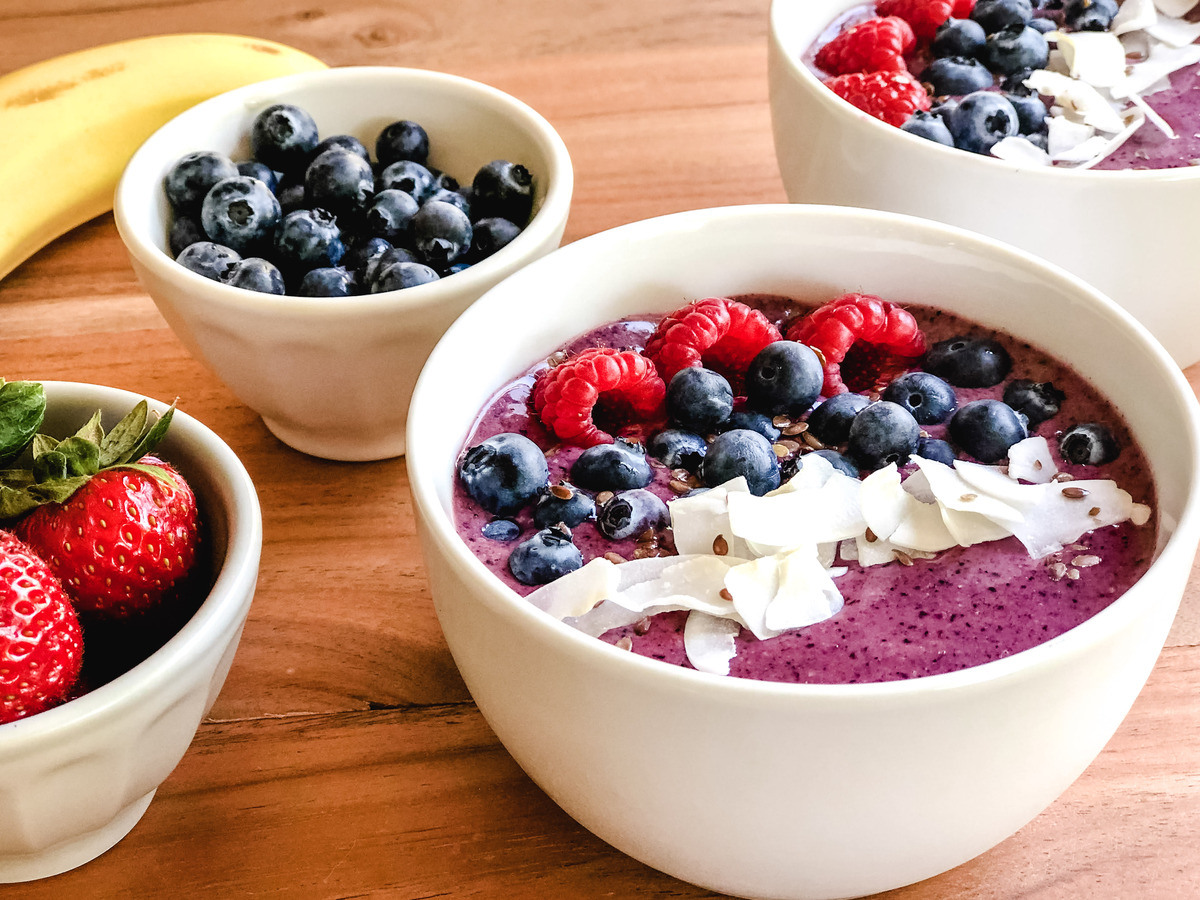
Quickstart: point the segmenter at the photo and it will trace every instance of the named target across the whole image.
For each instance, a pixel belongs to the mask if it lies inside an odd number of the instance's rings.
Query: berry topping
[[[569,530],[555,526],[540,531],[514,549],[509,558],[509,570],[521,584],[532,585],[545,584],[581,567],[583,563],[582,554],[572,541]]]
[[[781,429],[775,426],[771,417],[752,410],[744,409],[734,411],[726,422],[722,424],[720,431],[727,431],[737,429],[749,429],[762,435],[772,442],[779,440],[781,436]]]
[[[923,458],[949,465],[953,465],[957,458],[957,454],[951,445],[946,441],[939,439],[922,437],[917,444],[916,455]]]
[[[946,117],[947,125],[958,149],[981,154],[988,154],[996,143],[1005,138],[1019,133],[1019,118],[1011,103],[1001,94],[988,90],[979,90],[966,95]]]
[[[968,388],[990,387],[1003,381],[1011,370],[1012,360],[1006,349],[996,340],[988,338],[953,337],[936,343],[927,353],[924,365],[926,371],[936,375],[954,386]]]
[[[849,293],[820,306],[790,326],[787,338],[808,345],[824,357],[824,394],[828,397],[847,391],[867,390],[885,384],[925,352],[925,339],[913,316],[898,305],[871,295]]]
[[[890,71],[907,71],[903,56],[914,48],[916,41],[912,28],[903,18],[888,16],[865,20],[850,27],[840,33],[819,50],[815,58],[816,65],[831,75],[840,75],[857,72]]]
[[[937,376],[926,372],[910,372],[891,382],[882,394],[882,399],[896,403],[908,410],[920,425],[941,424],[957,409],[957,398],[953,387]]]
[[[930,46],[930,52],[935,57],[951,57],[955,56],[978,57],[985,44],[986,33],[981,25],[972,19],[962,18],[950,18],[939,27]]]
[[[962,4],[962,0],[876,0],[875,11],[880,16],[896,16],[908,22],[917,38],[924,40],[931,39],[940,25],[953,15],[958,15],[961,10],[957,8]]]
[[[1026,417],[1027,422],[1031,428],[1057,415],[1066,398],[1064,393],[1048,382],[1034,382],[1024,379],[1015,379],[1006,386],[1003,396],[1004,402]]]
[[[663,318],[645,346],[645,353],[654,363],[663,379],[668,381],[681,369],[694,366],[706,366],[719,369],[730,375],[742,376],[756,354],[769,344],[780,339],[779,331],[761,312],[746,305],[729,299],[713,297],[697,301],[674,312]]]
[[[641,445],[618,438],[613,443],[595,445],[583,451],[572,466],[571,475],[577,484],[589,490],[600,491],[611,490],[615,491],[646,487],[654,477]]]
[[[1101,423],[1084,423],[1070,427],[1060,438],[1060,449],[1064,457],[1072,463],[1083,465],[1102,465],[1116,460],[1120,452],[1120,446],[1108,428]]]
[[[613,436],[597,427],[594,414],[619,415],[642,422],[661,414],[666,388],[650,360],[635,351],[609,348],[594,348],[582,352],[539,374],[532,392],[533,407],[542,422],[559,440],[585,447],[612,442]]]
[[[847,443],[847,454],[854,463],[863,469],[876,470],[890,464],[903,465],[916,450],[920,437],[920,427],[910,412],[899,404],[882,400],[867,406],[856,415],[851,423]]]
[[[1073,31],[1108,31],[1119,9],[1116,0],[1067,0],[1063,9],[1063,22],[1067,29]]]
[[[929,110],[931,103],[930,98],[924,87],[908,72],[872,72],[868,73],[852,73],[831,78],[824,83],[827,87],[855,107],[888,124],[899,127],[917,110]]]
[[[492,514],[503,516],[516,512],[534,499],[549,481],[549,471],[544,454],[533,441],[522,435],[514,433],[500,433],[467,450],[459,466],[458,474],[463,487],[476,503]]]
[[[573,528],[590,519],[594,518],[596,514],[595,504],[591,497],[564,481],[551,487],[539,496],[533,510],[533,522],[540,529],[561,523],[569,528]]]
[[[626,540],[649,530],[656,529],[668,523],[669,515],[667,506],[657,495],[647,489],[634,489],[614,494],[600,509],[597,519],[597,528],[600,533],[611,540]]]
[[[970,17],[981,25],[988,35],[1013,25],[1024,25],[1030,21],[1033,16],[1033,6],[1031,0],[979,0]],[[1089,4],[1093,0],[1083,0]]]
[[[933,60],[921,74],[922,81],[933,96],[962,95],[992,87],[994,79],[991,70],[978,59],[965,56],[946,56]]]
[[[845,392],[831,396],[810,412],[807,421],[809,434],[828,446],[839,446],[845,444],[848,438],[850,426],[855,416],[870,403],[869,399],[861,394]]]
[[[679,371],[671,379],[666,391],[666,407],[668,416],[673,424],[684,430],[697,433],[713,433],[720,424],[727,420],[733,409],[733,392],[728,380],[718,373],[701,367],[689,367]]]
[[[782,340],[766,346],[752,361],[746,375],[747,404],[754,410],[769,416],[784,415],[798,417],[807,411],[820,395],[824,377],[821,361],[810,347],[794,341]]]
[[[950,421],[949,430],[950,437],[960,448],[980,462],[990,464],[999,462],[1007,456],[1009,447],[1028,436],[1026,426],[1016,411],[1002,401],[991,399],[981,399],[966,403],[956,412]]]
[[[813,452],[811,455],[823,458],[829,462],[836,469],[853,478],[859,478],[861,473],[859,469],[850,458],[838,451],[831,449],[822,449]],[[802,466],[804,457],[800,457],[800,465]]]
[[[653,436],[648,443],[647,449],[650,455],[671,469],[682,468],[696,473],[708,449],[708,443],[699,435],[678,429],[664,429]]]
[[[954,140],[948,129],[942,116],[931,111],[923,111],[917,110],[901,127],[901,131],[950,147],[954,147]]]
[[[770,442],[759,433],[745,429],[736,429],[719,434],[709,448],[701,467],[701,477],[706,487],[714,487],[739,476],[745,476],[751,493],[760,496],[778,487],[781,480],[779,462]]]
[[[1026,25],[1011,25],[997,31],[988,36],[982,57],[990,70],[1000,75],[1009,75],[1031,69],[1041,69],[1046,66],[1049,56],[1049,45],[1042,33]]]

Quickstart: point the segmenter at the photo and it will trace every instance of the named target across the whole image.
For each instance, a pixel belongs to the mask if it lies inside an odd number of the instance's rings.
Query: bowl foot
[[[405,438],[403,424],[394,432],[371,434],[356,434],[338,431],[315,431],[311,429],[297,429],[279,421],[263,417],[263,421],[269,431],[283,443],[296,450],[311,456],[329,460],[350,462],[383,460],[403,456],[405,452]]]

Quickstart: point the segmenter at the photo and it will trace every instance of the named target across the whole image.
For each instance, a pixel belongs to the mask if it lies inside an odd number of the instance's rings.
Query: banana
[[[224,34],[169,34],[107,44],[52,58],[0,76],[0,191],[5,213],[0,219],[0,279],[49,242],[77,226],[110,210],[118,179],[133,152],[161,125],[184,110],[214,95],[250,83],[288,74],[325,68],[327,64],[297,49],[257,38]]]

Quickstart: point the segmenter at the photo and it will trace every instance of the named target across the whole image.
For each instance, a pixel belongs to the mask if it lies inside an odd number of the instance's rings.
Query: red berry
[[[824,304],[789,326],[787,338],[808,345],[823,354],[825,375],[823,394],[827,397],[850,390],[858,392],[871,389],[899,374],[926,351],[925,338],[912,314],[898,305],[871,295],[848,293]]]
[[[17,533],[48,562],[79,610],[109,617],[122,618],[158,605],[166,593],[190,571],[196,559],[199,526],[196,500],[192,490],[176,470],[163,461],[147,455],[136,464],[161,470],[163,478],[131,466],[100,470],[63,504],[53,503],[38,507],[17,525]]]
[[[33,550],[9,532],[0,531],[0,725],[40,712],[66,700],[80,673],[83,650],[81,630],[76,613],[59,580]]]
[[[877,0],[875,10],[878,16],[897,16],[907,21],[918,39],[928,41],[933,37],[938,27],[951,17],[952,11],[965,0]]]
[[[970,18],[975,6],[975,0],[954,0],[954,4],[951,13],[951,18],[961,19]]]
[[[905,20],[895,16],[864,20],[841,32],[818,51],[815,58],[816,65],[833,76],[857,72],[888,71],[908,71],[903,56],[914,48],[916,41],[912,29]]]
[[[826,86],[859,109],[895,127],[900,127],[916,110],[928,110],[931,106],[930,97],[922,85],[908,72],[873,72],[869,73],[853,73],[834,77],[825,81]]]
[[[543,423],[558,439],[584,447],[613,442],[614,438],[595,424],[594,417],[598,411],[611,417],[622,416],[642,421],[660,415],[665,395],[665,385],[651,361],[636,351],[610,348],[593,348],[582,352],[540,373],[534,385],[532,399],[535,411]]]
[[[654,361],[665,384],[682,368],[703,366],[720,371],[736,380],[742,376],[755,356],[767,345],[781,339],[779,331],[762,312],[734,300],[714,297],[697,301],[671,313],[662,320],[647,342],[644,353]]]

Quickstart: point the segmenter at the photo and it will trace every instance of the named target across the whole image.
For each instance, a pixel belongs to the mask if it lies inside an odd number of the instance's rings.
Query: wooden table
[[[261,494],[266,532],[259,589],[229,680],[189,751],[130,836],[82,869],[38,883],[0,888],[0,898],[81,896],[712,897],[617,853],[574,823],[522,774],[478,714],[446,649],[433,612],[415,534],[404,461],[344,465],[307,458],[283,446],[175,338],[132,274],[110,216],[103,216],[55,242],[0,283],[0,357],[5,378],[91,381],[171,399],[219,433],[243,459]],[[399,64],[438,69],[488,82],[529,102],[559,128],[574,158],[577,182],[566,241],[640,218],[703,206],[786,201],[773,154],[766,85],[767,0],[606,0],[321,2],[317,0],[216,0],[163,4],[124,0],[3,0],[0,4],[0,71],[98,43],[163,32],[233,31],[290,43],[335,64]],[[1194,577],[1167,648],[1127,721],[1093,766],[1048,811],[999,847],[945,875],[887,895],[893,899],[1200,897],[1200,581]]]

